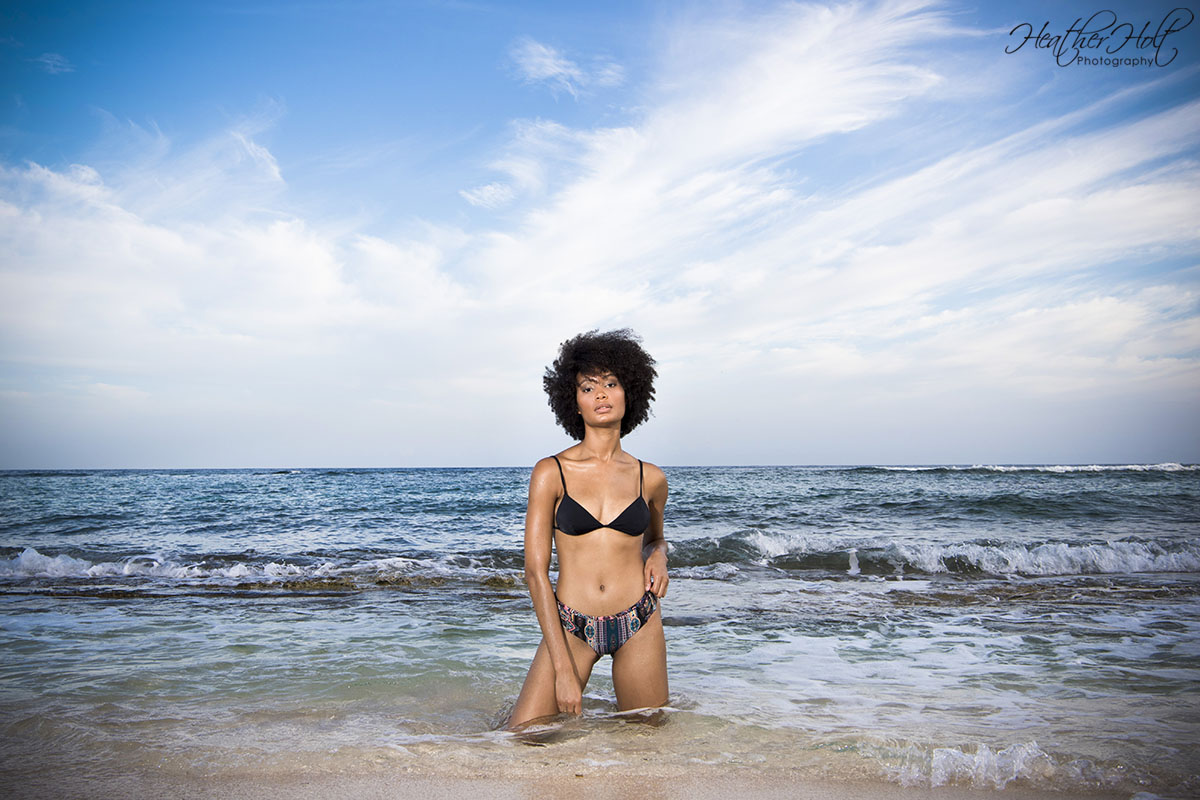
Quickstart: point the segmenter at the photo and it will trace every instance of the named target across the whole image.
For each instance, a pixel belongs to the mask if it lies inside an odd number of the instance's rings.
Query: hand
[[[645,591],[652,591],[659,599],[665,596],[669,579],[667,575],[667,561],[665,553],[660,549],[656,549],[644,563],[644,571]]]
[[[557,706],[560,713],[581,714],[582,710],[582,695],[579,683],[572,674],[557,674],[555,682],[555,690]]]

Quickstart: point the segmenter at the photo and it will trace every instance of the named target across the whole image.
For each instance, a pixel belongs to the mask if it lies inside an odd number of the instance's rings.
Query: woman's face
[[[625,393],[616,375],[610,372],[587,375],[581,373],[577,375],[577,403],[586,425],[597,427],[618,426],[625,413]]]

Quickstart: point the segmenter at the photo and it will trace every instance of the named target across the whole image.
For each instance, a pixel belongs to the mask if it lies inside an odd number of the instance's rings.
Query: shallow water
[[[672,588],[663,606],[672,686],[671,710],[652,722],[616,714],[605,660],[589,685],[583,719],[558,722],[529,742],[494,730],[514,698],[539,636],[520,575],[526,469],[395,470],[0,472],[0,759],[11,780],[61,762],[102,770],[341,769],[356,763],[436,764],[474,769],[519,758],[591,767],[639,762],[783,766],[821,776],[881,778],[907,785],[1031,786],[1075,790],[1102,788],[1184,797],[1200,793],[1200,541],[1200,469],[1177,465],[1117,467],[837,468],[668,468]]]

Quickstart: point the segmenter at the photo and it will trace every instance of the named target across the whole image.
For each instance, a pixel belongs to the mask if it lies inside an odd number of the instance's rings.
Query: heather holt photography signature
[[[1100,10],[1085,19],[1082,15],[1064,29],[1053,27],[1048,19],[1037,29],[1034,22],[1020,22],[1011,29],[1005,53],[1012,55],[1022,50],[1049,50],[1059,67],[1075,65],[1092,66],[1151,66],[1164,67],[1172,63],[1178,55],[1178,33],[1189,27],[1194,20],[1194,13],[1186,7],[1178,7],[1166,13],[1161,19],[1123,20],[1112,10]]]

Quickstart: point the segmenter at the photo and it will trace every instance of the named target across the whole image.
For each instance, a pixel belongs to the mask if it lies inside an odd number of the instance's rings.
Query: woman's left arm
[[[666,478],[661,469],[647,463],[644,468],[648,502],[651,513],[650,524],[644,535],[643,550],[645,590],[651,591],[659,598],[665,596],[669,580],[667,573],[667,556],[668,546],[663,534],[664,510],[668,495],[668,487]]]

